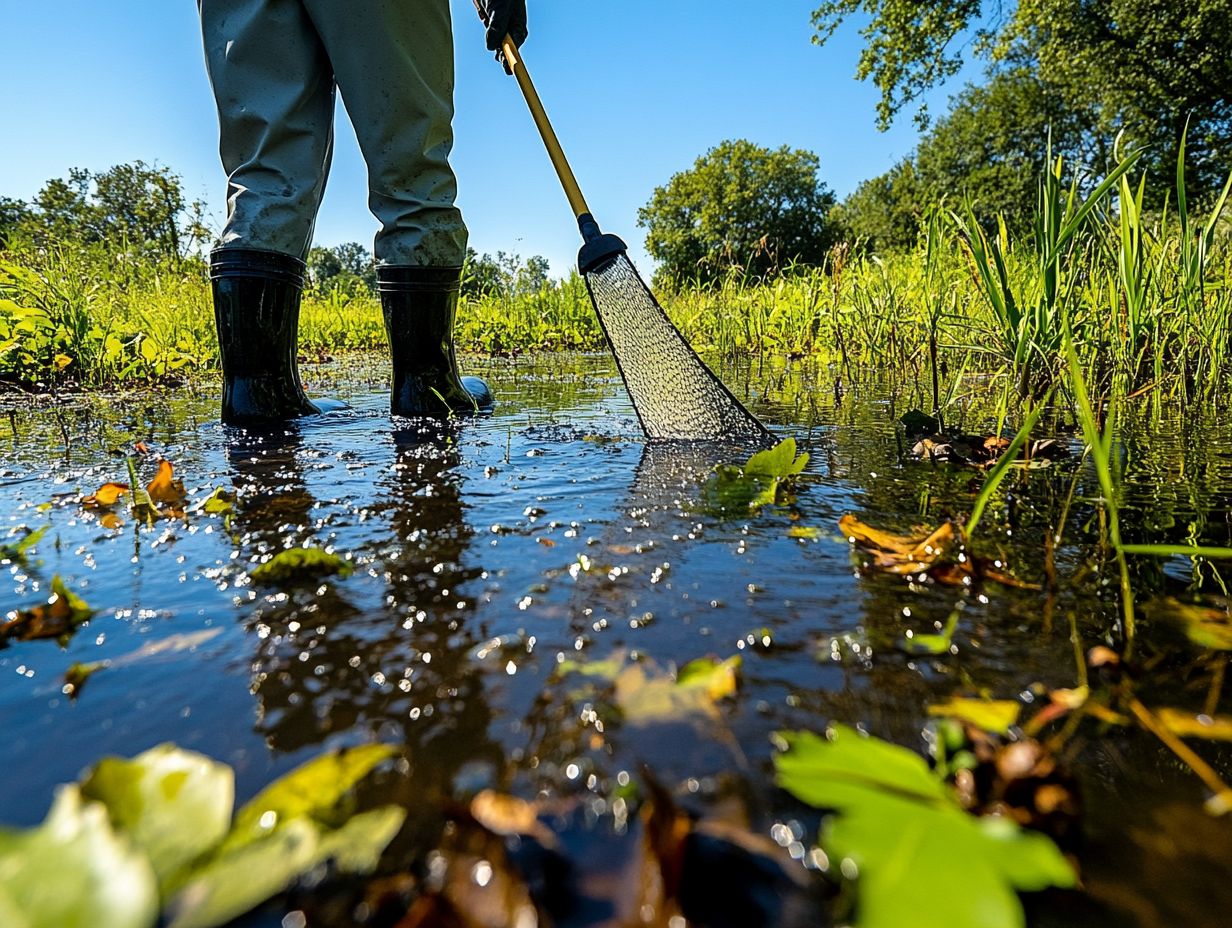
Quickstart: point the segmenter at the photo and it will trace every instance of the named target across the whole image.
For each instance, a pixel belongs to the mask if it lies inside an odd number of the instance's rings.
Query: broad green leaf
[[[309,761],[268,786],[238,811],[231,833],[226,840],[226,847],[233,848],[258,839],[268,834],[283,822],[299,818],[309,818],[328,825],[340,824],[340,807],[350,791],[377,766],[397,753],[397,749],[390,745],[374,744],[330,753]]]
[[[810,732],[782,732],[778,734],[788,749],[775,757],[778,784],[804,802],[823,808],[842,808],[852,792],[844,787],[851,785],[905,795],[927,802],[949,802],[943,783],[935,777],[924,759],[913,752],[881,740],[864,736],[847,726],[834,725],[826,738]]]
[[[319,860],[333,860],[341,873],[364,874],[374,871],[384,850],[397,834],[405,821],[407,813],[404,808],[392,805],[355,815],[340,828],[322,835],[317,855]]]
[[[796,457],[796,443],[794,438],[789,437],[770,449],[753,454],[742,468],[744,475],[750,477],[783,478],[796,475],[802,472],[810,457],[806,453]]]
[[[1020,928],[1025,920],[1014,890],[1032,891],[1051,886],[1073,887],[1076,875],[1054,844],[1044,835],[1024,832],[1009,819],[978,819],[961,810],[921,756],[837,725],[827,740],[808,733],[780,733],[788,749],[775,758],[779,785],[809,804],[838,811],[825,824],[820,843],[838,870],[857,885],[856,920],[860,928],[988,928]]]
[[[348,576],[353,569],[351,564],[337,555],[314,548],[292,548],[278,553],[271,560],[258,566],[251,571],[252,580],[263,583],[280,583],[308,579],[315,579],[333,575]]]
[[[167,907],[171,928],[213,928],[224,925],[288,888],[298,876],[314,866],[318,858],[321,829],[307,818],[289,820],[261,837],[227,849],[192,872],[176,892]]]
[[[928,715],[954,718],[971,724],[985,731],[1001,734],[1006,734],[1017,722],[1021,708],[1018,702],[1011,700],[993,700],[956,697],[928,707]]]
[[[229,830],[234,803],[234,776],[231,767],[165,743],[130,760],[112,757],[98,763],[80,787],[84,796],[105,804],[113,825],[149,857],[161,887],[165,889],[171,876],[221,843]]]
[[[738,685],[738,670],[742,661],[738,655],[723,661],[707,658],[692,662],[681,669],[675,680],[651,664],[633,664],[624,668],[615,679],[613,695],[625,721],[633,725],[704,718],[716,719],[719,715],[718,701],[736,693]]]
[[[984,853],[976,821],[957,809],[937,808],[866,789],[864,799],[829,822],[822,833],[822,847],[845,875],[857,874],[856,923],[862,928],[1021,928],[1026,921],[1011,886]]]
[[[84,801],[76,785],[61,787],[44,824],[27,831],[0,831],[0,925],[11,928],[152,928],[159,912],[155,876],[145,857],[114,832],[104,805]]]
[[[19,541],[0,544],[0,559],[22,561],[31,548],[44,536],[51,527],[49,523],[34,530],[28,531]]]

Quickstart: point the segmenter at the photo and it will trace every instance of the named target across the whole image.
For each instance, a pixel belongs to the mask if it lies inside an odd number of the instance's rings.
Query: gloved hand
[[[520,47],[528,36],[526,0],[475,0],[487,27],[486,40],[487,48],[496,52],[496,59],[504,65],[507,73],[512,72],[504,58],[502,46],[505,35],[509,35],[515,45]]]

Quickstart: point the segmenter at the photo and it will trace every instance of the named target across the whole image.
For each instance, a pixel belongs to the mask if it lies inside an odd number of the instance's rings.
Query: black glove
[[[504,59],[502,48],[504,38],[507,34],[518,48],[528,37],[526,0],[476,0],[476,5],[481,8],[481,14],[487,27],[486,40],[487,48],[496,52],[496,59],[504,65],[507,72],[511,72],[509,66]]]

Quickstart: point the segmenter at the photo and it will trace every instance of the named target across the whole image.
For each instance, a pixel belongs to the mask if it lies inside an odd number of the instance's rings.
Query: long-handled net
[[[761,440],[767,435],[766,429],[741,404],[700,359],[669,319],[624,252],[599,267],[584,274],[589,293],[644,431],[651,439],[706,440],[718,439]]]
[[[516,77],[578,223],[585,243],[579,255],[579,267],[644,431],[651,439],[764,441],[770,434],[711,372],[674,327],[627,257],[625,244],[616,236],[603,234],[589,210],[584,197],[514,41],[506,34],[501,45],[501,56],[509,72]],[[491,21],[482,4],[476,0],[476,7],[486,26]]]

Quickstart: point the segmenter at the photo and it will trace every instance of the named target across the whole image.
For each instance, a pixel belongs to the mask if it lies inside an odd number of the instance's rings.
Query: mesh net
[[[655,439],[705,440],[722,439],[762,439],[767,431],[709,370],[675,328],[626,256],[621,254],[608,266],[586,273],[587,286],[636,411],[648,437]]]

